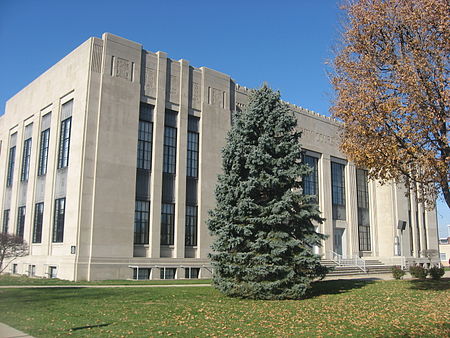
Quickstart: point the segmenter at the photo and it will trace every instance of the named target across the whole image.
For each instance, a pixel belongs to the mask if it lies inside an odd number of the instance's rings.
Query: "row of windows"
[[[65,198],[55,199],[54,223],[52,234],[52,243],[58,243],[63,242],[64,236],[65,210]],[[33,223],[32,239],[32,243],[42,243],[43,214],[44,212],[44,202],[35,203],[35,211]],[[18,208],[17,219],[16,235],[22,238],[24,237],[24,233],[26,210],[26,206],[21,206]],[[2,232],[7,233],[9,229],[10,210],[8,209],[3,211],[3,221]]]
[[[133,279],[138,280],[145,280],[150,278],[151,268],[133,268]],[[160,279],[176,279],[176,268],[161,267],[160,270]],[[195,279],[199,278],[200,268],[184,268],[185,272],[185,279]]]
[[[367,170],[357,169],[356,174],[357,201],[358,211],[359,241],[360,251],[371,251],[369,212],[369,202],[368,185]],[[336,220],[346,220],[346,214],[345,176],[345,165],[337,162],[331,162],[332,203],[332,217]],[[318,201],[319,194],[318,175],[318,158],[312,156],[304,155],[303,162],[311,168],[311,172],[303,177],[302,181],[304,194],[309,195],[316,196],[316,201]]]
[[[69,163],[70,137],[71,133],[71,117],[68,117],[61,122],[60,139],[59,143],[57,169],[59,169],[67,167]],[[44,176],[47,172],[47,168],[50,134],[50,130],[49,128],[41,132],[40,141],[38,163],[38,176]],[[22,168],[20,180],[26,182],[29,178],[29,174],[31,158],[32,138],[27,138],[24,142],[23,149],[22,164]],[[14,173],[16,151],[16,147],[12,146],[9,151],[6,186],[8,187],[12,186]],[[69,101],[63,105],[62,109],[68,114],[71,114],[73,101]]]
[[[175,186],[177,143],[177,111],[167,110],[165,116],[163,151],[163,181],[161,215],[161,222],[160,245],[173,245],[175,236]],[[185,242],[187,246],[197,246],[197,226],[198,222],[197,209],[197,188],[199,161],[199,135],[198,131],[199,121],[197,117],[189,116],[188,123],[188,133],[186,173],[187,178],[186,191],[186,221]],[[153,126],[153,106],[141,102],[140,118],[138,134],[137,168],[151,170]],[[135,211],[134,244],[148,244],[149,238],[149,217],[150,202],[136,198]]]

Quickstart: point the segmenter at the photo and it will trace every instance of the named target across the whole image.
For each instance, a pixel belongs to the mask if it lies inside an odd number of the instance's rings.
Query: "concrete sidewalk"
[[[25,337],[29,338],[33,338],[33,337],[20,331],[13,328],[5,324],[1,323],[0,324],[0,338],[25,338]]]

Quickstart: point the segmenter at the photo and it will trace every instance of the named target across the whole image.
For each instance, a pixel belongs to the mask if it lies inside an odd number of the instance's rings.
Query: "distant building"
[[[443,238],[439,238],[439,246],[440,260],[442,265],[446,266],[450,266],[450,225],[448,225],[448,236]]]
[[[144,50],[140,44],[107,33],[101,38],[90,38],[8,101],[5,114],[0,117],[0,222],[3,231],[17,234],[30,243],[30,255],[16,260],[9,272],[74,280],[142,278],[194,278],[211,276],[208,255],[212,241],[206,226],[208,211],[215,205],[214,192],[217,176],[221,170],[221,153],[233,114],[245,107],[249,91],[227,75],[204,67],[194,68],[185,60],[170,60],[163,51],[155,53]],[[317,252],[328,258],[335,254],[379,259],[387,263],[399,263],[406,260],[418,262],[427,260],[419,255],[422,250],[438,248],[437,226],[435,211],[428,211],[412,197],[405,197],[404,188],[395,184],[382,185],[367,180],[367,172],[348,161],[338,146],[339,123],[331,118],[291,105],[298,119],[305,160],[314,170],[304,181],[304,193],[317,196],[325,221],[318,229],[329,236]]]

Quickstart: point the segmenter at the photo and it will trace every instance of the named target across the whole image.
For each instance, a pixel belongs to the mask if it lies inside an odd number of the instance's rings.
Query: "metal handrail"
[[[350,258],[345,258],[340,254],[337,253],[333,251],[330,251],[330,256],[332,261],[334,262],[339,266],[349,266],[356,267],[360,269],[364,272],[367,272],[365,260],[356,255],[354,255]]]

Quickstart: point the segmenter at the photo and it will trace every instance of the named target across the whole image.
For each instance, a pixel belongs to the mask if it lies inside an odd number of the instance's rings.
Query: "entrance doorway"
[[[333,244],[334,248],[334,252],[339,253],[337,254],[343,255],[344,249],[344,233],[345,229],[339,228],[335,228],[334,231],[334,242]]]

